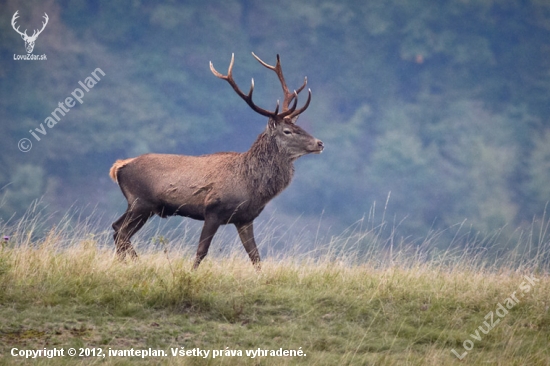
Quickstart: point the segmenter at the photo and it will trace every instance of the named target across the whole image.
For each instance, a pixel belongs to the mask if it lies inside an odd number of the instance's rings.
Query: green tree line
[[[280,54],[288,85],[297,89],[306,75],[313,94],[311,106],[298,123],[326,143],[324,154],[300,159],[294,183],[271,204],[282,214],[317,217],[321,214],[334,225],[346,227],[369,212],[374,202],[382,208],[390,195],[385,215],[399,222],[404,234],[421,235],[431,229],[443,229],[466,220],[476,231],[489,232],[507,225],[518,227],[543,214],[550,194],[550,3],[541,0],[459,1],[284,1],[276,2],[243,0],[166,2],[57,0],[23,2],[12,0],[4,1],[0,27],[0,141],[0,214],[3,220],[22,214],[32,201],[41,198],[51,211],[62,211],[71,206],[91,206],[102,212],[121,213],[125,200],[106,174],[114,160],[148,152],[199,154],[223,150],[246,151],[266,124],[265,118],[253,113],[226,84],[209,73],[210,60],[222,72],[235,52],[234,77],[244,90],[254,77],[256,102],[270,110],[281,97],[277,79],[250,56],[251,50],[270,63]],[[106,74],[39,142],[30,134],[97,67]],[[15,61],[13,55],[25,53],[22,39],[11,27],[11,17],[18,9],[22,28],[39,28],[44,11],[49,15],[49,24],[37,39],[34,54],[47,54],[47,61]],[[22,137],[34,142],[31,151],[23,153],[16,146]]]

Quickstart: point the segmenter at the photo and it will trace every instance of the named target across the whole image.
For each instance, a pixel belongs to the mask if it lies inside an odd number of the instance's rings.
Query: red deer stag
[[[148,154],[125,160],[117,160],[110,170],[110,176],[120,187],[128,202],[128,210],[113,224],[116,252],[122,260],[127,254],[137,257],[129,239],[155,214],[164,217],[178,215],[204,221],[193,269],[197,268],[207,253],[213,237],[220,225],[234,224],[242,242],[254,266],[260,269],[260,258],[253,234],[253,221],[262,211],[268,202],[289,185],[294,172],[293,162],[302,155],[322,152],[324,148],[323,142],[313,137],[296,124],[297,118],[308,108],[311,98],[311,90],[308,90],[308,98],[303,107],[297,109],[298,93],[304,89],[307,83],[307,78],[298,90],[290,93],[283,76],[279,56],[275,66],[268,65],[252,53],[261,64],[276,73],[285,95],[280,112],[278,102],[274,112],[259,107],[251,100],[254,87],[253,79],[248,94],[244,94],[235,83],[232,74],[234,55],[232,56],[227,75],[223,75],[216,71],[210,62],[210,69],[214,75],[228,82],[235,91],[254,111],[268,118],[267,126],[246,153],[222,152],[199,156]]]

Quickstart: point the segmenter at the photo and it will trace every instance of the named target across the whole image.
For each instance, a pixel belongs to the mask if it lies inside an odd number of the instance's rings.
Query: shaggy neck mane
[[[294,166],[291,158],[280,151],[274,137],[270,136],[266,131],[261,134],[247,152],[243,153],[243,172],[247,179],[250,191],[257,193],[261,197],[269,200],[278,194],[289,185],[294,173]]]

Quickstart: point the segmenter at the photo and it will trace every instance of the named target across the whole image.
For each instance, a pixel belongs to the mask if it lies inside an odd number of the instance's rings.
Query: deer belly
[[[243,223],[252,222],[262,211],[264,207],[259,207],[247,204],[247,202],[240,201],[242,202],[232,202],[225,205],[222,204],[219,206],[208,210],[211,212],[215,212],[221,221],[225,224]]]
[[[165,204],[163,205],[159,205],[155,210],[155,214],[163,218],[171,216],[180,216],[187,217],[198,220],[204,220],[204,208],[190,205],[181,205]]]

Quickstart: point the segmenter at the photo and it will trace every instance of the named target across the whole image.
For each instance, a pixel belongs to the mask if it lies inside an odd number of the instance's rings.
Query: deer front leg
[[[261,270],[260,260],[260,256],[255,242],[253,230],[253,222],[243,224],[235,224],[238,231],[239,235],[244,247],[248,254],[253,264],[257,271]]]
[[[219,220],[212,218],[206,217],[201,233],[199,241],[199,245],[197,251],[193,269],[197,269],[199,265],[204,258],[207,254],[212,240],[218,229],[220,225]]]

